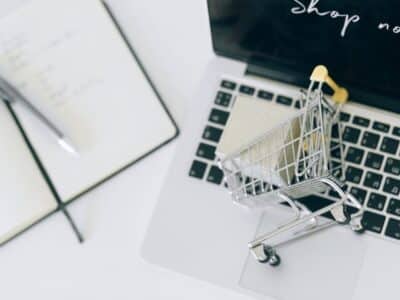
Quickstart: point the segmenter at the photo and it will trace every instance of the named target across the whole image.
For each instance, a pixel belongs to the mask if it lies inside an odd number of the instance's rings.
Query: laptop
[[[400,13],[393,2],[309,0],[207,0],[211,35],[216,56],[208,65],[197,93],[190,101],[179,145],[153,215],[142,249],[143,257],[149,262],[221,286],[264,299],[321,299],[321,292],[324,299],[356,299],[397,298],[397,279],[400,275],[400,244],[400,88],[398,81],[400,36],[396,21],[400,21]],[[350,91],[350,102],[344,106],[342,113],[346,188],[365,208],[362,223],[366,230],[364,235],[358,236],[347,227],[333,228],[283,248],[281,267],[274,268],[257,263],[250,255],[246,244],[269,227],[278,224],[281,217],[287,214],[285,208],[278,208],[265,212],[249,212],[233,204],[224,184],[223,175],[217,164],[215,152],[236,98],[243,95],[277,108],[287,108],[288,114],[299,106],[299,90],[307,86],[310,73],[317,64],[326,65],[334,79]],[[300,201],[313,211],[335,201],[335,193],[328,192],[304,198]]]

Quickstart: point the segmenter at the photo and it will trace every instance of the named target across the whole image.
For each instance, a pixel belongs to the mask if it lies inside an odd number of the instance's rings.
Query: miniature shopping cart
[[[316,66],[310,78],[311,82],[307,91],[303,91],[300,100],[300,109],[296,111],[285,121],[243,147],[219,161],[220,166],[224,173],[226,183],[234,202],[249,207],[264,207],[284,203],[292,209],[294,216],[278,227],[249,243],[249,247],[252,253],[259,262],[268,263],[273,266],[279,265],[280,259],[275,248],[295,239],[306,236],[335,224],[349,224],[353,231],[362,232],[363,228],[361,224],[362,207],[356,199],[343,191],[343,163],[342,131],[340,120],[340,114],[341,106],[347,101],[348,95],[346,89],[340,87],[329,77],[327,69],[323,66]],[[297,200],[312,194],[327,192],[331,190],[339,196],[339,200],[316,211],[312,212]],[[321,89],[325,83],[335,91],[330,101],[325,97]],[[318,217],[330,212],[333,221],[327,221]],[[357,209],[356,213],[349,215],[347,208],[349,204]],[[332,151],[340,151],[339,160],[331,157]],[[286,236],[283,240],[271,244],[271,241],[280,236]],[[336,140],[331,139],[333,131],[337,131],[335,135]]]

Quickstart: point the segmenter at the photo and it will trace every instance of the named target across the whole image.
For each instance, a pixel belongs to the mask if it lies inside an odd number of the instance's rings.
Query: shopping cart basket
[[[340,122],[340,114],[341,106],[347,101],[348,93],[346,89],[340,87],[332,80],[325,66],[317,66],[312,73],[308,90],[302,92],[300,103],[300,109],[292,115],[285,121],[243,147],[219,161],[219,166],[223,170],[225,181],[235,203],[251,207],[265,207],[285,203],[293,210],[294,216],[278,227],[249,243],[249,247],[252,253],[258,261],[274,266],[280,264],[280,258],[276,253],[276,248],[291,240],[311,234],[335,224],[350,224],[352,229],[357,232],[362,232],[363,228],[361,224],[362,206],[352,195],[343,191],[344,172],[343,165],[342,128]],[[296,199],[331,190],[339,196],[339,200],[316,211],[312,212]],[[322,91],[323,84],[330,86],[334,92],[330,101],[325,97]],[[289,233],[289,236],[273,245],[269,244],[272,239]],[[318,217],[330,212],[333,221],[321,221]],[[356,213],[349,215],[347,208],[349,204],[357,209]],[[331,158],[332,151],[339,151],[339,160]],[[336,131],[336,140],[331,139],[332,131]]]

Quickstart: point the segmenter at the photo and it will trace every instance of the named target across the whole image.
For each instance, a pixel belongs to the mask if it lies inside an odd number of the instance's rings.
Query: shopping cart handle
[[[339,88],[339,89],[335,91],[332,97],[332,99],[336,102],[340,104],[343,104],[347,102],[349,95],[347,89],[343,88]]]
[[[344,88],[340,87],[329,75],[328,69],[324,66],[323,65],[319,65],[314,68],[309,80],[313,81],[325,83],[329,86],[331,87],[334,92],[334,93],[332,97],[333,100],[338,103],[343,104],[347,101],[349,96],[348,91]]]
[[[315,67],[310,77],[310,80],[313,81],[322,82],[326,82],[327,77],[329,77],[328,69],[324,66],[323,65],[319,65]]]

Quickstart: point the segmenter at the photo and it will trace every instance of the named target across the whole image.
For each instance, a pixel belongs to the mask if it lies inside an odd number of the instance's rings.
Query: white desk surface
[[[54,215],[0,250],[0,267],[1,299],[39,299],[43,300],[118,299],[209,299],[250,299],[244,296],[146,263],[140,256],[140,248],[154,207],[174,151],[175,142],[115,178],[70,206],[70,211],[87,239],[83,245],[78,244],[62,214]],[[194,93],[206,64],[212,55],[206,7],[206,0],[198,1],[176,0],[163,1],[155,0],[108,0],[120,23],[180,126],[183,122],[185,101]],[[0,15],[27,0],[0,0]]]

